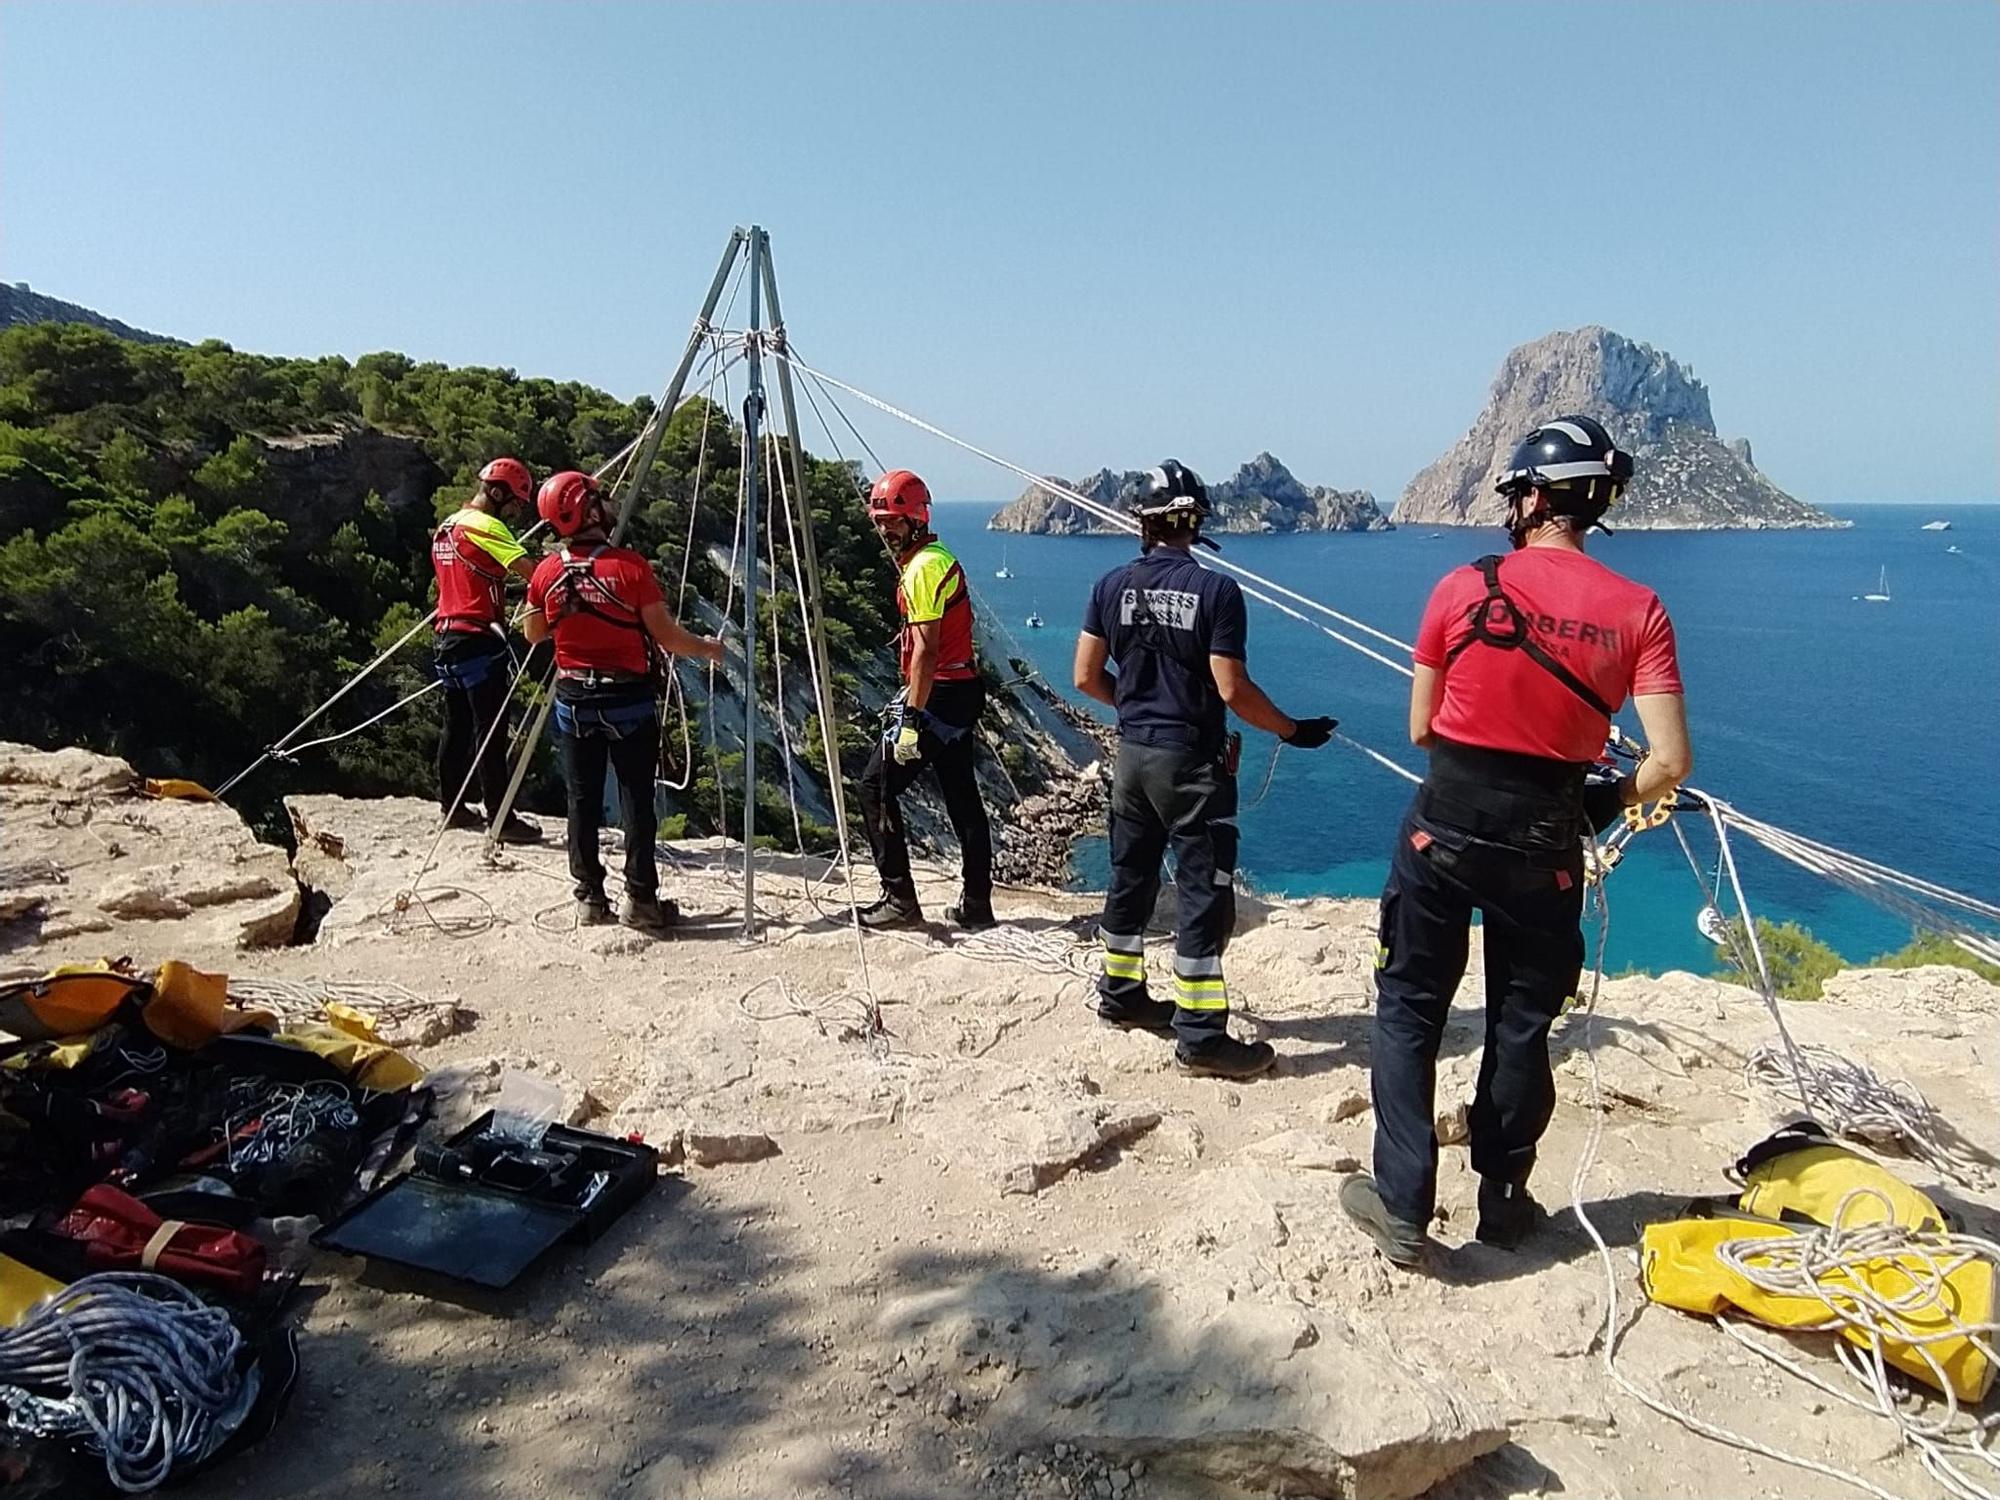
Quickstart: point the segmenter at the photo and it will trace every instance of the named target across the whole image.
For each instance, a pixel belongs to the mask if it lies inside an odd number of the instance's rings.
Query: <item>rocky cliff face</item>
[[[1512,351],[1503,362],[1486,405],[1464,437],[1411,481],[1392,514],[1402,524],[1499,524],[1505,507],[1492,488],[1516,442],[1539,422],[1566,412],[1598,418],[1636,460],[1636,475],[1611,524],[1634,528],[1743,529],[1835,527],[1846,524],[1788,495],[1754,468],[1747,439],[1726,443],[1717,436],[1706,387],[1670,355],[1596,326],[1549,335]]]
[[[448,476],[426,453],[419,440],[356,423],[328,431],[261,438],[261,457],[273,480],[269,512],[286,523],[291,546],[311,548],[323,544],[343,523],[360,518],[369,492],[379,495],[394,515],[431,517],[434,494]]]
[[[1305,486],[1272,454],[1263,451],[1225,480],[1209,485],[1215,515],[1208,529],[1232,534],[1307,531],[1376,531],[1390,528],[1371,493],[1364,490],[1344,491],[1324,486]],[[1026,533],[1064,535],[1109,533],[1117,529],[1064,498],[1032,485],[1017,500],[991,517],[989,529]],[[1131,510],[1146,472],[1100,470],[1078,482],[1050,479],[1122,514]]]

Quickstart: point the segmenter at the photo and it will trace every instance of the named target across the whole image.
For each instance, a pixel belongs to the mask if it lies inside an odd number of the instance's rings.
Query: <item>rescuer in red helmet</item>
[[[537,499],[540,517],[563,541],[560,549],[543,560],[530,581],[525,636],[533,643],[553,634],[557,678],[555,717],[562,744],[568,806],[568,853],[579,922],[588,926],[611,921],[599,841],[607,763],[616,776],[625,845],[623,923],[643,931],[664,931],[679,915],[675,903],[658,897],[654,785],[660,749],[657,695],[670,655],[722,660],[723,641],[692,635],[670,616],[652,567],[642,553],[610,543],[604,500],[595,478],[568,470],[546,480]]]
[[[901,618],[900,671],[905,690],[892,709],[859,784],[864,823],[882,886],[881,897],[861,912],[860,921],[873,928],[913,927],[922,921],[898,799],[926,765],[933,770],[962,852],[961,901],[944,912],[947,920],[967,930],[991,927],[991,831],[976,780],[976,724],[986,700],[975,655],[970,591],[960,565],[930,529],[930,492],[917,474],[901,469],[887,472],[875,484],[868,499],[869,519],[898,562],[897,606]]]
[[[443,728],[437,758],[440,804],[451,827],[478,827],[482,820],[460,797],[466,790],[476,790],[490,819],[504,801],[509,778],[507,714],[510,656],[506,639],[505,584],[510,574],[526,581],[535,567],[507,522],[527,507],[533,494],[531,471],[517,458],[502,455],[480,469],[478,492],[434,531],[431,553],[439,596],[434,628],[434,664],[444,690]],[[497,832],[507,842],[531,842],[541,838],[538,828],[512,814]]]

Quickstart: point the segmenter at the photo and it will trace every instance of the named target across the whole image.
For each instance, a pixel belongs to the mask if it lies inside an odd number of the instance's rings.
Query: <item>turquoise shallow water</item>
[[[1839,507],[1855,526],[1839,532],[1630,533],[1592,541],[1595,555],[1659,591],[1676,621],[1698,762],[1695,780],[1761,817],[1948,885],[2000,901],[2000,809],[1987,793],[2000,741],[2000,506]],[[1281,755],[1268,798],[1243,816],[1243,870],[1257,888],[1287,894],[1376,895],[1407,786],[1351,749]],[[1091,581],[1133,549],[1126,539],[1003,536],[983,529],[992,504],[941,506],[938,528],[963,559],[988,618],[1004,630],[1002,645],[1066,690],[1073,644]],[[1444,569],[1505,546],[1498,530],[1403,528],[1389,534],[1224,538],[1230,558],[1408,640],[1432,584]],[[1250,604],[1252,672],[1292,714],[1333,713],[1356,738],[1418,769],[1421,760],[1404,742],[1405,679],[1254,601]],[[1610,969],[1710,968],[1712,950],[1692,926],[1701,897],[1680,849],[1666,830],[1641,837],[1611,883]],[[1763,915],[1801,922],[1852,959],[1864,959],[1908,940],[1899,920],[1752,847],[1740,853],[1753,906]],[[1245,736],[1244,798],[1257,795],[1274,742],[1253,732]],[[1081,877],[1101,880],[1102,849],[1080,850]],[[1891,603],[1860,602],[1886,566]],[[1715,848],[1700,825],[1688,828],[1698,856],[1712,862]],[[1929,519],[1950,519],[1951,532],[1920,531]],[[1045,617],[1044,629],[1024,628],[1031,610]],[[1016,577],[994,578],[1003,556]]]

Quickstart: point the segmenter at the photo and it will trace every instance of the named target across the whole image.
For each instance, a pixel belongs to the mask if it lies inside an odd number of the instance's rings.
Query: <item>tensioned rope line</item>
[[[1127,532],[1138,531],[1132,518],[956,436],[881,399],[811,367],[787,350],[778,350],[778,356],[804,372],[926,432],[1022,477],[1037,487],[1066,500]],[[1408,642],[1221,557],[1197,557],[1202,566],[1225,570],[1267,591],[1325,615],[1407,653],[1414,650]],[[1328,627],[1305,620],[1343,643],[1408,677],[1412,669]],[[1265,603],[1284,608],[1266,594],[1259,595]]]

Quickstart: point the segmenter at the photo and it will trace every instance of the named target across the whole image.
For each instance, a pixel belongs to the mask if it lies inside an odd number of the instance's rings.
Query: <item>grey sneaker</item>
[[[1391,1263],[1403,1268],[1413,1268],[1420,1263],[1428,1238],[1423,1226],[1410,1224],[1395,1217],[1382,1201],[1377,1186],[1368,1174],[1359,1174],[1348,1178],[1340,1186],[1338,1197],[1341,1206],[1351,1220],[1366,1233]]]

